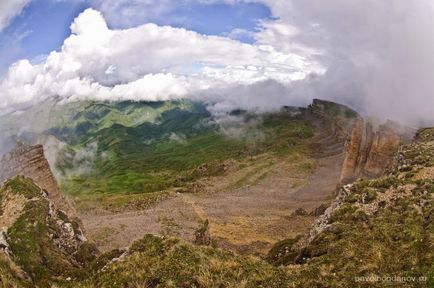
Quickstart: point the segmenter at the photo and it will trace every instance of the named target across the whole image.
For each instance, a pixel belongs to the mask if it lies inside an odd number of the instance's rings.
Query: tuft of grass
[[[75,272],[76,267],[72,264],[74,262],[71,256],[64,254],[53,242],[49,235],[52,233],[59,234],[57,226],[46,217],[49,209],[47,200],[41,200],[39,201],[31,201],[26,204],[25,211],[8,231],[9,244],[14,254],[14,259],[29,275],[35,283],[47,286],[53,275],[59,276],[62,275],[70,275]]]
[[[0,254],[0,283],[1,287],[14,288],[30,288],[35,286],[30,281],[26,277],[25,273],[18,267],[4,254]]]
[[[0,191],[0,195],[3,195],[6,191],[19,194],[23,196],[28,199],[32,199],[32,198],[41,196],[42,194],[42,190],[34,184],[34,182],[30,179],[26,178],[22,176],[18,176],[14,178],[7,181],[1,189]]]
[[[248,257],[242,257],[229,252],[214,248],[203,246],[199,247],[179,240],[170,238],[166,239],[150,235],[147,235],[142,239],[132,244],[129,252],[130,256],[124,261],[110,265],[103,271],[93,274],[89,279],[74,285],[81,285],[78,287],[253,287],[289,287],[292,278],[286,273],[284,268],[276,268],[261,260]],[[68,287],[77,287],[71,285]]]

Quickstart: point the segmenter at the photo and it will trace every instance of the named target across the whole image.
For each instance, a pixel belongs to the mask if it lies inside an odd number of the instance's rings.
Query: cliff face
[[[15,176],[20,175],[33,179],[36,185],[47,191],[49,199],[53,202],[57,209],[59,209],[65,212],[72,217],[76,217],[76,213],[72,206],[67,201],[60,192],[58,185],[47,160],[45,157],[43,147],[42,145],[30,146],[20,143],[18,143],[16,147],[11,151],[3,156],[0,160],[0,183]]]
[[[324,122],[331,127],[331,130],[338,141],[345,141],[348,134],[351,132],[354,121],[360,117],[358,113],[350,108],[346,106],[332,102],[318,99],[314,99],[312,103],[309,107],[309,111],[313,114],[319,119]]]
[[[343,185],[350,183],[361,177],[374,178],[384,175],[393,164],[394,158],[398,150],[401,145],[410,142],[415,131],[405,127],[402,127],[392,122],[388,122],[374,129],[373,124],[366,120],[353,110],[345,106],[327,101],[315,99],[309,108],[309,112],[313,114],[319,121],[317,129],[325,133],[337,143],[342,143],[345,157],[343,162],[340,183]],[[321,148],[317,144],[314,148]]]
[[[321,158],[330,157],[342,157],[342,163],[345,150],[345,143],[351,132],[351,128],[355,120],[359,117],[357,113],[346,106],[323,100],[315,99],[309,107],[304,115],[307,121],[312,124],[317,132],[315,136],[311,140],[311,144],[314,155]]]
[[[399,275],[403,273],[416,279],[424,279],[419,282],[394,282],[409,287],[434,287],[432,264],[434,260],[434,253],[431,248],[434,244],[434,128],[420,130],[413,142],[399,147],[387,175],[376,179],[360,179],[353,183],[345,185],[340,189],[336,198],[331,205],[315,222],[309,234],[301,238],[289,239],[277,243],[269,255],[270,262],[280,265],[301,264],[298,275],[306,275],[301,286],[320,287],[326,282],[331,287],[361,287],[360,283],[356,280],[359,275]],[[352,136],[352,147],[369,149],[369,153],[361,159],[365,161],[362,169],[356,170],[362,173],[376,173],[381,161],[368,160],[375,157],[385,158],[387,148],[393,149],[397,141],[407,140],[405,136],[388,135],[393,138],[386,142],[387,133],[392,133],[389,127],[382,127],[375,134],[370,127],[359,121]],[[384,287],[384,282],[376,285],[371,282],[373,287]],[[317,279],[311,275],[321,270]]]
[[[351,134],[348,139],[346,145],[346,154],[342,170],[341,181],[342,184],[347,184],[361,177],[373,178],[382,176],[393,164],[394,157],[401,145],[411,140],[411,131],[402,128],[389,122],[381,126],[375,131],[373,125],[362,118],[360,118],[354,123]]]

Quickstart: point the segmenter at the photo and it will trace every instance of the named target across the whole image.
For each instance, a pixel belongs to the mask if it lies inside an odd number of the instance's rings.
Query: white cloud
[[[223,37],[207,36],[183,29],[148,24],[133,28],[121,30],[110,30],[100,12],[88,9],[75,19],[71,27],[72,35],[66,39],[60,52],[53,52],[41,64],[33,65],[26,59],[12,65],[5,79],[0,83],[1,99],[0,108],[9,108],[41,101],[49,97],[58,97],[65,101],[84,99],[121,100],[121,99],[154,101],[185,97],[196,93],[206,95],[202,91],[236,85],[246,85],[270,79],[287,82],[303,78],[312,70],[317,68],[298,55],[278,52],[273,47],[265,45],[249,45]]]
[[[0,32],[9,25],[10,21],[16,16],[20,14],[23,9],[30,1],[31,0],[4,0],[0,1]]]
[[[313,97],[325,98],[349,104],[375,116],[395,118],[414,123],[424,121],[434,125],[434,84],[431,75],[434,70],[434,34],[430,32],[434,24],[434,6],[430,0],[396,0],[392,1],[366,0],[251,0],[180,0],[108,1],[94,0],[94,5],[100,8],[111,24],[130,28],[131,23],[115,23],[121,21],[152,20],[152,13],[158,17],[185,3],[217,3],[260,2],[269,6],[276,19],[261,21],[259,32],[252,35],[257,42],[252,45],[241,43],[228,37],[205,36],[188,30],[149,24],[122,30],[111,30],[98,12],[90,10],[79,16],[71,27],[73,33],[65,42],[61,51],[51,53],[43,63],[34,66],[25,60],[14,64],[6,77],[0,84],[0,108],[25,105],[53,96],[66,100],[89,98],[106,99],[160,100],[187,97],[214,102],[213,109],[226,110],[237,107],[255,109],[261,107],[272,109],[278,106],[306,103]],[[244,31],[233,31],[233,38]],[[306,77],[312,70],[317,74]]]
[[[255,32],[244,29],[237,28],[233,28],[229,33],[224,33],[224,37],[225,36],[231,39],[238,40],[243,38],[244,37],[250,38],[254,38],[255,34]]]
[[[289,53],[294,52],[319,62],[329,70],[326,74],[309,84],[309,90],[317,96],[351,104],[374,116],[388,117],[414,123],[421,122],[434,124],[434,83],[431,76],[434,69],[434,58],[431,53],[434,49],[434,35],[431,31],[434,24],[434,6],[431,0],[396,0],[391,1],[367,0],[330,0],[326,1],[308,0],[260,0],[269,6],[278,20],[265,21],[261,32],[256,35],[259,44],[271,45],[278,51]]]

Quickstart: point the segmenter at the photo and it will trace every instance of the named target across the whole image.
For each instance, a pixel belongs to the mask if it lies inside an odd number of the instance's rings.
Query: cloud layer
[[[271,110],[283,105],[299,105],[308,103],[314,97],[340,101],[372,116],[396,119],[413,124],[434,124],[434,81],[430,80],[434,67],[434,34],[429,31],[434,25],[434,6],[430,0],[363,1],[355,0],[221,0],[105,1],[94,0],[93,4],[101,10],[112,25],[130,27],[131,23],[117,23],[123,19],[132,19],[139,15],[152,20],[144,14],[147,10],[162,16],[181,3],[220,3],[259,2],[268,6],[276,19],[261,21],[258,32],[250,35],[257,43],[249,45],[225,37],[207,36],[183,29],[147,24],[123,30],[110,30],[101,13],[90,9],[81,14],[71,26],[72,35],[65,40],[61,51],[51,53],[42,63],[34,64],[26,60],[15,63],[0,84],[0,110],[12,110],[38,102],[49,97],[56,97],[65,101],[85,99],[120,100],[124,99],[153,101],[187,97],[213,103],[212,110],[221,111],[236,108]]]
[[[164,100],[185,97],[211,90],[234,85],[246,85],[271,79],[283,82],[288,82],[304,78],[308,73],[318,68],[304,58],[295,54],[279,52],[269,45],[249,45],[223,37],[201,35],[195,32],[167,26],[163,27],[152,24],[147,24],[133,28],[121,30],[110,30],[100,12],[89,8],[76,18],[71,27],[71,36],[66,39],[60,52],[52,52],[42,63],[33,64],[26,60],[20,61],[11,66],[8,74],[0,84],[1,98],[0,108],[9,109],[38,102],[50,97],[58,97],[62,100],[96,99],[105,100],[145,100],[149,101]]]
[[[283,52],[290,51],[312,56],[329,70],[325,75],[315,81],[309,89],[319,97],[333,99],[350,104],[364,110],[368,114],[383,117],[389,117],[412,123],[424,122],[434,124],[434,81],[431,80],[434,69],[434,58],[431,53],[434,49],[434,34],[430,31],[434,24],[434,3],[429,0],[402,0],[390,1],[368,0],[330,0],[326,1],[306,0],[263,0],[280,19],[263,23],[263,30],[256,36],[259,43],[266,43]]]

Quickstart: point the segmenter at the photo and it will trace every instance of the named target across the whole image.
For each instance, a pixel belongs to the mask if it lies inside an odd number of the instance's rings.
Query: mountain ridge
[[[50,212],[50,192],[44,196],[43,189],[33,183],[30,179],[20,176],[4,182],[1,191],[3,206],[0,215],[0,220],[8,218],[2,241],[4,262],[0,257],[0,277],[20,286],[33,286],[55,285],[62,287],[219,287],[234,287],[241,285],[245,287],[285,287],[289,285],[317,287],[341,287],[346,283],[352,283],[357,286],[356,277],[401,273],[405,276],[426,277],[425,281],[405,284],[410,287],[423,287],[431,282],[431,266],[434,261],[434,254],[426,251],[434,245],[431,240],[434,232],[430,224],[434,202],[434,178],[433,129],[420,129],[412,142],[405,142],[406,133],[387,127],[374,133],[356,114],[341,114],[343,106],[317,100],[302,115],[311,121],[316,116],[319,126],[312,122],[312,129],[322,131],[316,139],[314,135],[305,136],[305,131],[297,129],[286,131],[285,149],[279,146],[276,153],[301,152],[293,147],[310,143],[328,157],[340,157],[344,174],[347,165],[342,157],[357,159],[351,172],[353,177],[365,176],[373,179],[362,178],[339,188],[336,197],[327,209],[322,206],[312,210],[312,216],[302,209],[298,209],[287,219],[306,219],[310,217],[319,216],[309,231],[301,236],[280,241],[272,248],[264,259],[243,256],[213,247],[197,246],[172,236],[157,236],[147,235],[133,242],[128,248],[111,250],[104,253],[99,252],[94,244],[79,236],[85,234],[80,222],[75,222],[60,212]],[[17,233],[27,233],[30,240],[29,245],[40,245],[40,241],[64,259],[61,270],[44,270],[52,264],[44,262],[44,249],[38,250],[32,257],[41,260],[37,269],[24,255],[27,246],[23,246]],[[45,171],[49,162],[38,160],[44,149],[40,146],[26,149],[22,147],[3,159],[15,158],[28,164],[44,162]],[[46,238],[35,237],[39,232],[32,230],[31,217],[40,219],[59,234],[53,238],[48,232]],[[215,243],[215,223],[213,219],[197,231],[208,237],[205,245]],[[201,185],[179,192],[184,200],[193,199]],[[69,239],[70,227],[77,230],[74,235],[81,243],[64,246],[61,239]],[[17,169],[12,165],[11,171],[2,175],[19,174],[33,169]],[[212,166],[200,165],[194,173],[205,174]],[[308,155],[321,158],[321,153],[303,154],[294,154],[293,160]],[[19,157],[20,152],[27,156],[29,151],[38,151],[38,157]],[[234,172],[234,164],[227,162],[224,170]],[[176,227],[176,222],[166,218],[167,228]],[[14,215],[9,207],[18,207],[19,215]],[[356,259],[360,265],[348,265],[350,259]],[[330,147],[320,147],[319,143],[327,143]],[[370,283],[374,287],[382,287],[380,283]],[[325,126],[326,118],[334,121]],[[18,223],[21,229],[10,228]],[[272,122],[283,119],[271,117]],[[364,132],[371,136],[359,136]]]

